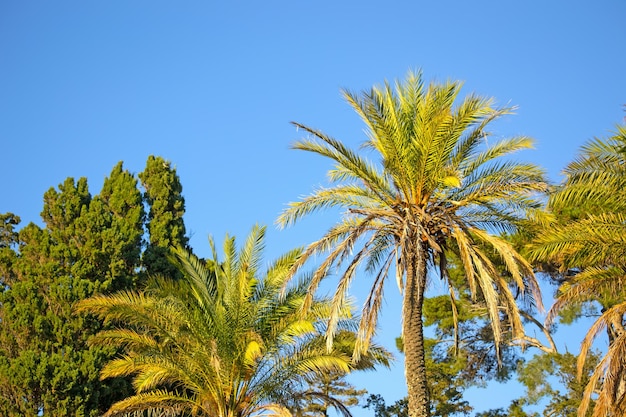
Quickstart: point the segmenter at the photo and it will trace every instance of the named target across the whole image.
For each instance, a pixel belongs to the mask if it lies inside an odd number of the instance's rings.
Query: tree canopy
[[[99,379],[100,368],[116,353],[114,349],[88,346],[86,341],[104,327],[100,321],[73,314],[72,308],[75,303],[93,295],[137,287],[142,278],[145,265],[142,261],[146,236],[144,229],[146,220],[145,207],[152,207],[143,196],[136,177],[125,169],[121,162],[114,167],[97,196],[90,193],[86,178],[68,178],[56,188],[51,188],[44,194],[44,206],[41,214],[43,226],[31,223],[18,230],[20,218],[12,213],[2,214],[0,253],[0,322],[0,414],[10,416],[99,416],[113,404],[130,393],[130,386],[126,380],[119,378],[103,381]],[[172,230],[171,223],[182,222],[183,205],[175,212],[164,211],[152,215],[152,222],[158,222],[162,214],[167,212],[168,222],[162,231]],[[161,157],[151,157],[148,163],[166,165]],[[152,174],[148,171],[141,174],[147,184],[152,181]],[[177,177],[170,168],[161,168],[169,172],[171,181]]]
[[[113,167],[98,193],[92,194],[86,178],[68,178],[44,193],[41,221],[22,225],[18,213],[0,213],[0,415],[11,417],[155,415],[229,417],[268,415],[315,417],[334,411],[350,417],[350,407],[364,406],[380,417],[471,415],[476,409],[463,395],[466,388],[516,378],[526,391],[505,407],[479,412],[474,417],[612,417],[626,415],[626,328],[625,324],[626,126],[619,124],[609,137],[589,140],[564,170],[564,182],[549,186],[540,167],[514,159],[516,153],[533,147],[533,140],[525,136],[493,139],[489,128],[514,109],[496,106],[493,99],[471,94],[461,98],[461,82],[425,83],[420,72],[410,72],[405,80],[380,85],[359,93],[343,90],[344,97],[365,124],[365,138],[359,151],[304,123],[293,124],[307,135],[292,146],[331,160],[330,184],[295,202],[279,215],[278,226],[286,227],[315,212],[340,207],[339,222],[305,247],[290,249],[269,264],[263,262],[266,228],[256,225],[241,246],[227,234],[220,251],[211,238],[208,259],[195,255],[186,232],[183,188],[175,167],[162,157],[148,156],[144,170],[134,175],[120,162]],[[404,360],[408,396],[388,406],[380,396],[352,386],[347,374],[389,365],[391,354],[373,341],[388,282],[394,278],[402,296],[401,333],[397,343]],[[559,352],[552,336],[558,322],[570,323],[584,315],[595,315],[578,353]],[[543,305],[536,276],[540,274],[558,288],[544,324],[536,318]],[[352,285],[365,282],[370,290],[358,315],[349,294]],[[320,284],[331,275],[339,278],[330,296],[319,295]],[[597,338],[605,336],[608,348],[597,350]],[[429,291],[436,280],[444,293]],[[532,354],[519,348],[539,348]]]

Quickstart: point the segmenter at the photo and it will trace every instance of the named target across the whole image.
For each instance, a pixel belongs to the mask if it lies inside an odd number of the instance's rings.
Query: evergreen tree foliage
[[[368,397],[364,408],[373,409],[375,417],[408,417],[408,399],[406,397],[395,402],[394,404],[387,406],[383,397],[378,394],[373,394]]]
[[[161,157],[150,156],[147,161],[145,169],[139,176],[144,190],[144,198],[149,207],[147,227],[149,234],[149,240],[143,256],[143,263],[147,275],[161,273],[167,276],[180,276],[178,269],[168,261],[167,253],[170,246],[188,247],[188,242],[183,217],[185,210],[185,201],[182,195],[182,185],[176,171],[169,162]]]
[[[468,365],[468,355],[458,355],[448,349],[441,349],[441,344],[432,339],[425,339],[427,375],[429,379],[429,393],[431,401],[431,416],[450,416],[455,415],[466,414],[473,409],[468,402],[463,397],[464,390],[469,386],[473,385],[466,372]]]
[[[517,379],[526,387],[526,395],[515,402],[519,406],[534,405],[541,402],[543,410],[542,416],[567,417],[576,417],[584,395],[584,390],[589,381],[589,377],[599,360],[599,355],[594,352],[588,356],[580,379],[578,375],[577,366],[577,356],[570,353],[544,353],[536,355],[529,360],[520,364]],[[591,410],[587,410],[586,416],[591,416]]]
[[[311,390],[322,393],[329,398],[336,398],[344,407],[352,407],[358,405],[361,398],[368,392],[364,389],[358,390],[345,379],[345,373],[334,371],[323,373],[318,375],[315,380],[308,383]],[[297,410],[292,411],[293,417],[309,417],[328,416],[328,411],[334,405],[324,397],[319,398],[305,399]]]
[[[483,412],[477,413],[475,417],[540,417],[540,415],[535,412],[527,413],[519,403],[520,401],[514,400],[507,409],[502,408],[494,409]]]
[[[4,214],[0,214],[0,291],[6,286],[11,284],[14,280],[13,264],[16,258],[16,254],[14,250],[18,244],[19,235],[15,229],[21,221],[20,217],[12,213],[8,213]]]
[[[99,194],[91,196],[86,178],[68,178],[55,188],[50,188],[44,195],[44,205],[41,213],[43,227],[32,223],[20,228],[20,218],[11,212],[0,216],[0,415],[9,417],[26,416],[67,416],[84,417],[99,416],[115,402],[131,393],[129,382],[122,377],[101,381],[99,376],[102,366],[117,352],[113,348],[88,346],[87,340],[104,327],[95,317],[75,315],[72,310],[74,303],[96,294],[132,288],[140,283],[141,259],[145,230],[145,203],[137,180],[120,162],[112,169]],[[158,216],[166,210],[161,208],[153,221],[159,223]],[[178,213],[167,217],[179,219]],[[148,182],[152,181],[150,175],[145,174]]]
[[[333,408],[337,409],[338,402],[341,408],[361,405],[363,398],[368,392],[364,389],[358,389],[347,381],[348,373],[332,370],[321,374],[317,373],[305,378],[305,385],[301,395],[297,396],[289,408],[294,417],[305,417],[328,416],[329,409]],[[362,355],[358,361],[351,361],[353,371],[373,371],[377,365],[382,365],[388,367],[392,356],[387,350],[373,343],[366,354]],[[348,357],[352,356],[356,339],[355,331],[345,330],[338,333],[334,339],[334,349],[341,352]],[[359,318],[353,316],[350,321],[356,324]],[[324,348],[324,340],[320,337],[320,349]],[[312,397],[309,393],[315,393],[320,394]]]

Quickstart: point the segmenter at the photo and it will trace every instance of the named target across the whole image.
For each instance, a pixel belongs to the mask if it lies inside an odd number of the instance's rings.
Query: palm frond
[[[626,381],[625,377],[626,373],[626,334],[623,328],[623,317],[626,312],[626,303],[621,303],[606,311],[592,326],[585,337],[581,346],[581,351],[578,358],[577,366],[579,378],[581,377],[585,361],[592,343],[601,331],[613,325],[619,330],[618,335],[611,344],[606,354],[596,367],[586,387],[582,401],[578,411],[578,416],[585,416],[593,394],[599,387],[599,394],[593,412],[593,417],[599,417],[616,415],[622,415],[624,411],[624,401],[626,397],[625,391]]]
[[[109,411],[102,416],[105,417],[111,417],[135,415],[140,416],[144,416],[146,411],[151,415],[158,415],[162,417],[175,417],[180,415],[185,411],[196,410],[197,408],[192,399],[185,397],[178,393],[173,393],[163,390],[157,390],[149,393],[143,393],[132,396],[113,405]]]

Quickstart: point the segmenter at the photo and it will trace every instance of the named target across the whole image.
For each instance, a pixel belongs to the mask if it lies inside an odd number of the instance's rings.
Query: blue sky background
[[[341,97],[340,88],[360,91],[387,80],[403,78],[410,69],[422,69],[426,80],[464,80],[464,92],[496,97],[498,104],[519,106],[517,113],[496,124],[495,138],[523,134],[536,138],[536,150],[519,156],[545,167],[555,182],[582,143],[595,136],[605,136],[623,119],[626,100],[626,24],[626,2],[621,0],[577,1],[350,1],[116,1],[0,1],[0,152],[4,177],[0,211],[20,214],[24,223],[40,222],[43,192],[70,177],[88,177],[92,195],[99,192],[103,179],[120,159],[134,173],[142,171],[149,154],[160,155],[174,163],[181,178],[188,210],[185,219],[194,249],[200,256],[208,256],[207,235],[221,241],[227,232],[243,239],[254,223],[269,225],[267,259],[317,238],[333,219],[320,215],[282,232],[272,225],[284,206],[324,182],[328,163],[316,156],[289,150],[289,145],[301,135],[288,123],[293,120],[316,127],[354,147],[364,138],[361,122]],[[352,378],[354,383],[393,402],[406,394],[401,360],[391,369]],[[477,411],[506,405],[518,393],[514,384],[472,392],[467,396]],[[394,283],[389,289],[379,340],[390,348],[400,329],[399,300]],[[560,343],[574,350],[582,337],[582,330]],[[371,411],[355,409],[355,416],[374,415]]]

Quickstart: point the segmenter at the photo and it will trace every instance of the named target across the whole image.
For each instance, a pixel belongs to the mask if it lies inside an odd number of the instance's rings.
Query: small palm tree
[[[609,348],[606,355],[598,365],[588,384],[583,401],[579,409],[579,416],[585,416],[593,394],[599,390],[593,413],[593,417],[626,415],[626,364],[622,361],[626,354],[626,329],[623,324],[626,305],[626,222],[626,126],[618,126],[616,133],[608,139],[595,139],[583,146],[579,156],[565,168],[566,181],[550,198],[549,206],[557,221],[537,237],[531,254],[535,259],[555,263],[564,271],[573,271],[572,276],[561,285],[557,298],[548,315],[548,324],[565,308],[587,302],[597,302],[602,306],[603,314],[591,328],[583,341],[578,363],[580,375],[592,343],[602,330],[608,330]]]
[[[102,371],[102,377],[132,376],[136,394],[113,405],[105,416],[140,415],[147,411],[163,416],[243,417],[263,414],[290,415],[287,406],[294,397],[303,395],[303,384],[314,375],[323,372],[349,372],[352,358],[341,349],[327,349],[323,339],[325,319],[330,311],[328,300],[315,298],[304,315],[302,309],[310,283],[305,276],[294,285],[287,286],[288,274],[301,255],[301,250],[292,250],[281,257],[262,272],[261,257],[264,244],[265,228],[255,227],[239,252],[234,238],[227,238],[224,243],[225,260],[220,262],[212,241],[213,259],[205,262],[182,249],[174,249],[175,259],[183,278],[152,277],[144,291],[129,291],[93,297],[80,303],[76,311],[91,313],[117,327],[98,334],[93,343],[120,348],[121,356],[107,364]],[[356,327],[349,318],[350,310],[347,305],[340,313],[342,328]],[[348,415],[347,409],[329,397],[329,403]],[[323,393],[309,392],[310,397],[320,398]]]
[[[327,254],[310,283],[313,292],[331,268],[349,260],[342,273],[335,293],[328,333],[330,344],[348,290],[360,265],[376,275],[363,308],[356,354],[364,351],[375,328],[382,301],[384,285],[391,269],[395,267],[397,281],[403,295],[402,324],[410,416],[427,416],[429,412],[424,354],[422,308],[430,270],[435,266],[443,279],[447,278],[446,258],[454,251],[461,260],[471,292],[485,299],[496,343],[502,342],[501,311],[507,310],[512,338],[522,338],[523,328],[512,287],[529,291],[539,304],[538,286],[530,266],[509,243],[493,232],[513,231],[528,210],[539,206],[532,194],[546,190],[542,172],[536,165],[519,163],[503,158],[516,151],[531,148],[532,140],[524,136],[488,143],[488,125],[511,111],[505,108],[493,109],[491,100],[472,95],[455,104],[462,85],[456,82],[424,84],[420,73],[409,73],[407,81],[395,84],[395,91],[389,83],[358,95],[345,90],[344,96],[367,126],[367,139],[362,146],[372,151],[377,160],[373,163],[328,135],[298,123],[294,124],[311,136],[294,144],[294,148],[319,154],[332,160],[336,166],[328,173],[333,186],[320,189],[298,202],[291,203],[278,219],[280,226],[288,226],[310,213],[331,207],[345,208],[340,222],[308,247],[299,265],[316,252]],[[509,280],[500,274],[482,247],[491,248],[508,268]]]

